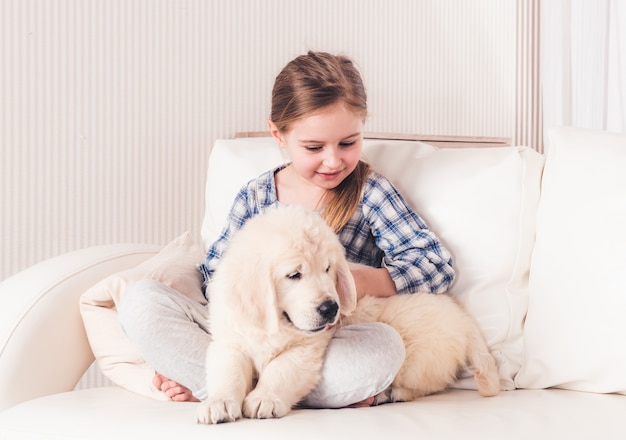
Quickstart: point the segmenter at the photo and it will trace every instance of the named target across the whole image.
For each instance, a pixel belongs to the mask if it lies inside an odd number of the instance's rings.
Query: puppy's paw
[[[383,391],[375,396],[374,399],[374,404],[375,406],[384,404],[392,402],[391,397],[391,387],[389,387]]]
[[[241,404],[231,399],[210,399],[200,403],[198,408],[197,417],[197,423],[202,424],[215,424],[229,422],[233,422],[241,417]]]
[[[398,386],[392,386],[390,392],[390,402],[405,402],[412,401],[416,399],[425,395],[425,393],[419,390]]]
[[[253,392],[246,397],[243,404],[243,415],[248,418],[256,418],[260,419],[273,418],[280,418],[286,415],[290,411],[291,406],[287,404],[281,399],[276,396],[258,396]]]
[[[419,397],[423,396],[424,393],[410,388],[402,387],[396,385],[392,385],[382,392],[375,396],[375,405],[379,405],[389,403],[402,402],[406,402],[414,400]]]

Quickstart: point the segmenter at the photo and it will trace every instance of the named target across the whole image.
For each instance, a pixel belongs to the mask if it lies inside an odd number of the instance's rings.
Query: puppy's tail
[[[470,336],[470,342],[467,355],[470,367],[472,368],[479,393],[483,396],[488,397],[497,395],[500,390],[500,384],[499,375],[495,360],[491,354],[484,338],[478,326],[474,324],[473,330]]]

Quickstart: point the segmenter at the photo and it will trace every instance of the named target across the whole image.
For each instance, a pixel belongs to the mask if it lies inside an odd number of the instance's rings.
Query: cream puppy
[[[251,218],[230,240],[209,288],[209,312],[212,340],[207,355],[207,383],[208,399],[199,405],[197,422],[209,424],[234,421],[242,416],[253,418],[282,417],[316,386],[319,380],[325,352],[340,316],[350,314],[356,306],[356,290],[342,246],[337,237],[318,214],[295,206],[280,206]]]
[[[348,317],[342,318],[342,325],[376,321],[387,323],[396,329],[403,339],[406,349],[406,359],[390,387],[376,397],[376,404],[400,401],[410,401],[423,396],[444,390],[454,383],[460,370],[468,365],[473,372],[479,393],[484,396],[495,396],[500,390],[499,377],[496,363],[476,322],[451,296],[443,294],[414,293],[386,298],[379,298],[367,296],[359,300],[356,310]]]

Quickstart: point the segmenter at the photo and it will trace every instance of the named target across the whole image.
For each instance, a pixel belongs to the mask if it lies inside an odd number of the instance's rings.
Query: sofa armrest
[[[109,275],[135,266],[159,252],[160,246],[119,244],[92,247],[68,253],[42,262],[16,274],[0,283],[0,308],[3,317],[0,323],[0,411],[19,402],[46,395],[72,390],[94,359],[85,332],[79,309],[79,298],[89,288]]]

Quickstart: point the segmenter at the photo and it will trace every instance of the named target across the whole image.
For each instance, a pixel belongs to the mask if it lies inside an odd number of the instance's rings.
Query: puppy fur
[[[360,300],[354,313],[342,319],[342,325],[377,321],[387,323],[396,329],[403,339],[406,349],[406,358],[390,387],[376,397],[376,404],[401,401],[410,401],[426,395],[442,391],[454,383],[460,370],[468,365],[473,372],[479,393],[484,396],[495,396],[500,390],[499,377],[495,360],[492,356],[476,322],[452,297],[442,294],[415,293],[382,298],[367,296]]]
[[[206,364],[208,399],[200,404],[197,416],[198,423],[211,424],[234,421],[243,416],[250,418],[265,418],[282,417],[315,387],[318,381],[326,349],[341,315],[349,315],[356,306],[356,290],[342,246],[337,237],[318,214],[293,206],[271,208],[247,221],[243,228],[233,235],[209,286],[209,313],[212,341],[209,347]]]

